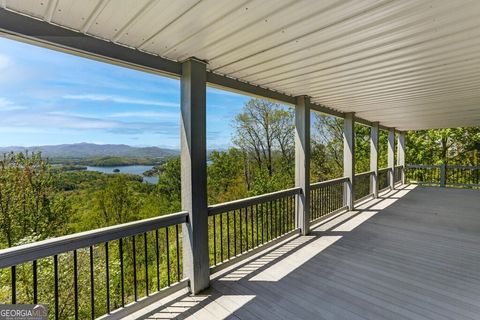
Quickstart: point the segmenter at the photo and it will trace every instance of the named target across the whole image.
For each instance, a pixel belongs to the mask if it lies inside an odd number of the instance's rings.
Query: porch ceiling
[[[207,0],[90,0],[86,1],[66,0],[0,0],[0,6],[11,11],[28,15],[53,24],[174,61],[181,61],[192,56],[208,61],[210,71],[291,96],[308,95],[312,97],[312,101],[341,112],[355,112],[360,117],[402,130],[480,125],[480,1],[420,0],[351,0],[255,0],[229,1]]]

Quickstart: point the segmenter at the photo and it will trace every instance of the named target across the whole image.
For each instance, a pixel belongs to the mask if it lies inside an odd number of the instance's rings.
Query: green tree
[[[135,220],[139,218],[139,213],[142,203],[142,197],[139,197],[126,178],[124,174],[116,174],[107,184],[105,188],[98,191],[96,195],[96,204],[103,217],[105,225],[110,225],[123,223]]]
[[[180,157],[176,157],[168,160],[163,164],[159,168],[159,179],[157,187],[158,192],[161,196],[166,198],[169,204],[170,212],[178,212],[181,208],[181,166]]]
[[[439,164],[478,165],[480,156],[480,127],[472,127],[468,128],[460,128],[438,129],[411,131],[407,132],[407,141],[406,162],[412,164]]]
[[[276,163],[284,169],[290,169],[293,173],[294,153],[294,115],[291,110],[282,108],[279,104],[272,103],[266,100],[252,99],[244,106],[243,112],[237,115],[233,123],[235,134],[233,141],[240,149],[248,155],[246,159],[253,159],[260,170],[266,169],[269,177],[273,177],[275,169],[274,166],[276,153],[280,154],[280,160]]]
[[[209,159],[210,163],[208,167],[208,189],[209,201],[211,204],[234,200],[245,197],[247,189],[245,181],[246,181],[244,174],[246,172],[244,164],[245,164],[244,157],[246,155],[236,148],[231,148],[226,151],[212,151],[209,155]]]
[[[315,113],[313,119],[312,125],[311,148],[311,181],[313,182],[322,181],[343,176],[343,119],[337,118],[332,116],[328,116],[323,114]]]
[[[56,187],[53,174],[47,161],[42,158],[40,153],[26,153],[15,154],[11,153],[5,154],[0,162],[0,223],[1,241],[9,247],[13,246],[23,238],[37,236],[40,240],[64,233],[68,219],[73,213],[69,202],[63,194]]]

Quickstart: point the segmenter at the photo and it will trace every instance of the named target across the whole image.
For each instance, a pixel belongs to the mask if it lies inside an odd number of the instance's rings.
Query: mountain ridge
[[[152,146],[153,147],[136,147],[123,144],[99,144],[82,142],[78,143],[53,145],[33,146],[26,147],[20,146],[14,146],[0,147],[0,154],[12,152],[16,153],[28,151],[31,152],[41,152],[43,156],[51,158],[82,159],[89,158],[112,157],[141,158],[164,158],[179,155],[179,150]]]

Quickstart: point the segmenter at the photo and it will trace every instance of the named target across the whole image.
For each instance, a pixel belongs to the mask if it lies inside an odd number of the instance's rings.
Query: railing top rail
[[[457,169],[474,170],[480,170],[480,166],[473,166],[457,165],[447,165],[447,169]]]
[[[371,175],[375,173],[374,171],[368,171],[364,172],[356,174],[355,175],[356,178],[360,177],[367,176]]]
[[[324,181],[314,183],[310,185],[311,190],[312,189],[315,189],[320,188],[326,186],[348,182],[349,178],[347,177],[340,177],[342,178],[338,178]]]
[[[413,164],[409,164],[408,163],[407,168],[418,169],[429,169],[440,168],[440,165],[423,165]]]
[[[382,168],[378,169],[378,172],[385,172],[391,170],[391,168]]]
[[[208,214],[213,215],[239,209],[258,204],[278,199],[289,196],[296,195],[301,193],[301,189],[302,188],[298,187],[288,189],[270,193],[251,197],[232,201],[208,206]]]
[[[122,224],[74,234],[48,239],[1,250],[0,251],[0,268],[3,268],[52,256],[91,246],[109,241],[115,240],[165,227],[176,225],[187,222],[189,212],[183,211],[181,212]]]
[[[472,170],[476,170],[480,169],[480,166],[476,166],[460,165],[446,165],[446,168],[449,169],[461,169]],[[407,168],[421,168],[428,169],[439,168],[442,166],[440,165],[431,165],[413,164],[409,164],[408,163]]]

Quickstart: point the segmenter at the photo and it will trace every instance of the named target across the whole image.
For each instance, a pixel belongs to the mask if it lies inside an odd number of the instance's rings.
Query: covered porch
[[[405,160],[406,130],[480,125],[479,22],[480,3],[464,1],[244,1],[240,2],[202,1],[140,1],[123,2],[98,0],[87,2],[61,0],[39,1],[0,1],[0,5],[0,31],[3,36],[64,52],[180,80],[181,138],[181,212],[149,219],[32,243],[0,251],[0,268],[10,270],[9,290],[13,305],[17,302],[17,267],[31,265],[32,303],[43,303],[37,291],[37,260],[48,259],[53,262],[52,318],[60,319],[58,290],[62,279],[72,287],[72,318],[79,319],[79,301],[87,301],[89,318],[165,318],[222,319],[475,319],[480,313],[480,252],[480,206],[478,190],[415,187],[407,182],[478,187],[480,167],[455,168],[468,174],[455,181],[441,168],[409,167]],[[233,202],[209,205],[207,195],[207,143],[206,92],[208,86],[280,102],[295,109],[295,187]],[[337,179],[319,182],[310,180],[310,143],[311,111],[343,118],[343,175]],[[355,164],[355,123],[370,126],[370,171],[358,173]],[[115,303],[111,301],[112,266],[109,259],[98,259],[93,253],[110,251],[113,243],[118,253]],[[77,253],[88,263],[89,287],[78,290]],[[379,167],[379,131],[388,131],[388,165]],[[64,257],[73,271],[63,278],[58,271],[58,256]],[[95,270],[106,270],[101,283],[106,293],[100,302]],[[410,172],[433,169],[440,174],[407,178]],[[125,267],[127,249],[132,258],[131,268]],[[159,262],[162,253],[168,258],[164,269]],[[125,290],[125,282],[132,281],[132,293]],[[166,273],[166,286],[159,280]]]
[[[132,318],[153,319],[407,319],[476,319],[480,313],[480,253],[478,249],[480,245],[480,204],[477,191],[403,185],[396,190],[383,193],[378,199],[366,201],[358,206],[356,211],[340,213],[313,226],[308,236],[293,236],[282,243],[228,269],[213,275],[210,288],[195,297],[184,293],[169,301],[161,301],[133,315]]]

